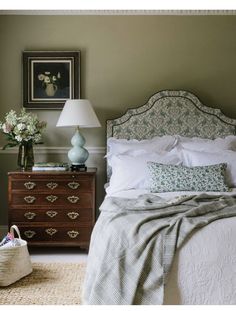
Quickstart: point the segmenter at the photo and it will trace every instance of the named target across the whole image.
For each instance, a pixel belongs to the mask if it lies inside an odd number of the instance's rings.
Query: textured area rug
[[[33,263],[33,272],[15,283],[7,287],[0,287],[0,304],[19,305],[78,305],[82,303],[81,298],[83,282],[85,274],[86,264],[84,263]]]

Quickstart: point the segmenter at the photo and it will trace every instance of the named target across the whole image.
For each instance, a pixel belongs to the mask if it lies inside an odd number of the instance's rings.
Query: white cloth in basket
[[[17,234],[19,238],[14,238],[19,246],[5,247],[0,247],[0,286],[7,286],[11,284],[24,277],[32,272],[32,265],[26,241],[22,239],[18,227],[14,225],[10,227],[10,232],[14,235],[14,230]],[[5,244],[6,245],[9,243]]]

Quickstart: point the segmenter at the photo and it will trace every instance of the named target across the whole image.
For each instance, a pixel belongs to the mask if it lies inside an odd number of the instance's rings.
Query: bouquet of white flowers
[[[61,73],[59,72],[55,75],[48,71],[45,71],[45,72],[38,75],[38,78],[41,82],[42,80],[42,86],[45,87],[46,87],[46,85],[51,83],[53,84],[57,84],[58,81],[61,77]]]
[[[39,121],[37,115],[31,113],[27,113],[24,108],[23,108],[18,116],[15,111],[11,110],[10,112],[6,114],[5,118],[5,122],[0,122],[0,129],[7,138],[8,143],[2,148],[5,149],[9,147],[13,147],[19,145],[26,144],[24,143],[38,144],[42,143],[41,141],[42,137],[42,133],[47,123],[43,121]]]

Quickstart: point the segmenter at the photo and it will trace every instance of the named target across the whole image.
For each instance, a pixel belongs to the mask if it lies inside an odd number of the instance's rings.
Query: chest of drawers
[[[9,213],[9,226],[16,224],[19,228],[23,239],[27,240],[28,244],[34,246],[79,246],[82,248],[88,248],[92,229],[95,222],[95,181],[96,169],[91,168],[86,172],[60,172],[56,171],[18,172],[8,172],[8,191]]]

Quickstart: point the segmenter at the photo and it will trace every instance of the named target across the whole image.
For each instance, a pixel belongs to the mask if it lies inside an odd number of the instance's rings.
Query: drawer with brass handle
[[[24,200],[26,203],[31,204],[35,202],[36,198],[35,196],[24,196]]]
[[[90,236],[91,232],[91,227],[70,227],[65,224],[65,226],[45,226],[47,225],[41,226],[36,225],[34,226],[26,227],[22,225],[19,225],[20,232],[22,232],[25,240],[26,239],[28,241],[29,245],[33,242],[41,241],[41,242],[45,241],[45,242],[49,241],[58,242],[63,242],[67,241],[72,243],[80,241],[85,243],[89,241]]]
[[[78,212],[73,212],[75,211],[71,212],[68,212],[67,215],[69,218],[73,220],[78,218],[80,215]]]
[[[92,223],[93,217],[93,210],[90,208],[80,208],[66,209],[62,208],[58,209],[49,209],[40,207],[42,208],[38,208],[30,209],[26,213],[25,209],[16,208],[12,214],[11,218],[13,223],[26,222],[48,222],[52,223],[59,222],[66,222],[71,223],[75,222],[79,224],[82,223]]]
[[[44,205],[51,206],[58,206],[58,207],[62,206],[65,208],[74,206],[83,207],[91,207],[92,205],[93,198],[90,193],[83,193],[83,195],[69,195],[63,194],[51,195],[41,194],[27,195],[20,193],[16,193],[12,198],[12,206],[29,205],[40,206]]]
[[[53,203],[54,202],[58,199],[58,196],[52,195],[48,195],[50,196],[46,196],[46,200],[49,202]]]
[[[69,230],[68,232],[67,230],[67,235],[72,239],[78,238],[76,237],[80,234],[79,231],[75,230]]]
[[[23,234],[26,238],[30,239],[34,237],[36,234],[36,232],[32,230],[26,230],[24,231],[23,229]]]
[[[34,212],[26,212],[25,214],[24,212],[24,217],[29,220],[31,220],[35,218],[37,214]]]
[[[50,182],[46,184],[46,187],[52,190],[58,187],[58,183],[52,182]]]
[[[49,210],[50,211],[46,211],[46,215],[51,218],[55,217],[59,214],[58,213],[57,211]]]
[[[80,187],[80,183],[78,182],[72,181],[74,182],[68,182],[67,185],[69,188],[75,190],[79,188]]]
[[[54,228],[48,228],[46,229],[45,230],[46,234],[48,234],[48,235],[52,236],[58,232],[58,230]]]
[[[36,183],[34,182],[32,182],[28,181],[30,182],[25,182],[24,185],[26,189],[31,190],[35,188],[36,187]]]
[[[78,197],[80,196],[68,196],[67,199],[70,203],[74,204],[78,202],[80,198]]]
[[[12,190],[22,190],[42,191],[40,190],[47,191],[51,191],[56,192],[65,191],[65,192],[72,191],[70,192],[78,191],[82,192],[87,191],[92,191],[93,187],[92,181],[90,179],[86,178],[80,178],[71,180],[71,177],[70,179],[66,178],[63,180],[53,179],[53,178],[50,180],[42,180],[30,179],[29,181],[25,181],[25,179],[21,180],[14,180],[12,183]]]

